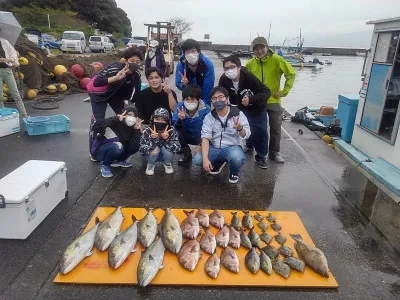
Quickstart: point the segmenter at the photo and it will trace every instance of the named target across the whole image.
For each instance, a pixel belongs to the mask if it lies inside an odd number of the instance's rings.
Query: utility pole
[[[271,26],[271,22],[269,25],[269,30],[268,37],[267,42],[268,40],[268,46],[270,44],[270,40]]]
[[[50,30],[51,28],[50,17],[48,13],[48,24]]]

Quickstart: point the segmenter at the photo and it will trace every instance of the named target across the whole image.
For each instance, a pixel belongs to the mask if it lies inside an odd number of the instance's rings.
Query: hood
[[[155,110],[150,119],[150,125],[153,125],[154,123],[154,119],[157,117],[162,117],[170,126],[170,113],[164,108],[159,108]]]
[[[255,60],[258,61],[264,61],[268,59],[269,57],[270,56],[274,54],[275,54],[274,51],[269,48],[268,49],[268,53],[264,58],[260,59],[256,56],[254,56]]]

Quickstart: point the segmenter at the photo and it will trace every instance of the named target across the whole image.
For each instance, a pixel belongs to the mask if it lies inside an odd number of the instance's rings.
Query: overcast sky
[[[147,36],[146,28],[142,23],[150,23],[158,21],[165,21],[172,17],[182,17],[193,23],[192,30],[185,38],[190,37],[202,41],[205,33],[210,33],[212,43],[239,44],[249,44],[251,34],[252,39],[258,35],[267,36],[270,22],[272,27],[270,40],[271,44],[281,44],[286,37],[295,45],[295,39],[299,34],[299,29],[302,28],[302,33],[305,38],[305,45],[314,46],[344,46],[324,37],[345,35],[345,40],[349,39],[349,44],[354,43],[351,33],[372,30],[372,25],[365,25],[366,21],[400,16],[400,0],[305,0],[301,1],[297,0],[197,0],[150,0],[146,1],[130,0],[116,0],[118,6],[125,10],[132,23],[134,36]],[[369,44],[369,37],[365,44],[366,48]],[[318,42],[322,45],[314,45]]]

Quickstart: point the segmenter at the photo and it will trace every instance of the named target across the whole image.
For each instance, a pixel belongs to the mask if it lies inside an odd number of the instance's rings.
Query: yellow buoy
[[[59,86],[59,90],[63,92],[67,91],[68,88],[66,84],[61,83]]]
[[[23,57],[20,57],[19,60],[20,65],[28,65],[29,61],[28,62],[27,58]]]
[[[57,91],[57,89],[55,85],[49,85],[47,88],[47,92],[53,94],[51,93],[56,93]]]
[[[335,148],[334,144],[330,144],[332,143],[328,144],[328,147],[329,145],[332,149],[336,149]]]
[[[9,99],[7,94],[3,92],[2,96],[3,94],[3,102],[7,102]]]
[[[26,93],[26,97],[29,99],[32,99],[36,97],[37,96],[37,92],[35,90],[31,89]]]
[[[23,80],[24,78],[24,74],[22,72],[18,72],[18,75],[19,79]]]
[[[31,52],[26,53],[34,58],[36,58],[37,57],[35,53]]]
[[[332,144],[333,139],[332,137],[328,135],[324,135],[322,138],[322,140],[328,144]]]
[[[120,61],[121,63],[125,63],[126,61],[126,59],[125,58],[121,58]]]
[[[9,90],[6,84],[3,84],[2,89],[3,87],[3,93],[8,93],[9,91]]]
[[[54,68],[54,72],[57,76],[61,76],[63,73],[67,72],[67,68],[65,66],[61,65],[56,65]]]

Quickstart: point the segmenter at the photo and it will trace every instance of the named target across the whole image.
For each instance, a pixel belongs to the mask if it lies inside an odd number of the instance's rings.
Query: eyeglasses
[[[226,71],[235,69],[238,67],[235,65],[233,65],[229,67],[225,67],[223,68],[225,72]]]
[[[210,99],[213,101],[222,101],[226,99],[227,98],[223,95],[218,95],[220,96],[215,96]]]

